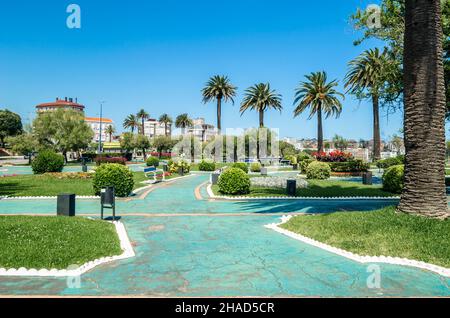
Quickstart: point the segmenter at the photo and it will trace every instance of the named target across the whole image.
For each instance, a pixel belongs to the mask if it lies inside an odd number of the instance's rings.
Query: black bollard
[[[287,180],[287,195],[290,196],[296,196],[296,180],[290,179],[291,180]]]
[[[57,196],[57,215],[59,216],[63,216],[74,217],[75,215],[75,205],[76,195],[74,194],[61,194]]]

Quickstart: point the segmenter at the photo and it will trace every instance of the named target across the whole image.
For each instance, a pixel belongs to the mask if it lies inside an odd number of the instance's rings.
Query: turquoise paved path
[[[265,228],[265,224],[277,222],[282,214],[292,212],[336,212],[344,210],[371,210],[390,204],[383,201],[294,201],[229,202],[202,200],[195,199],[194,189],[204,183],[209,177],[203,175],[186,178],[153,191],[145,198],[119,202],[118,210],[138,253],[135,258],[99,267],[81,277],[81,288],[69,289],[65,279],[41,278],[0,278],[0,295],[97,295],[201,296],[450,296],[450,280],[429,272],[406,267],[380,264],[381,272],[381,289],[369,289],[366,283],[368,276],[367,265],[360,264],[286,237]],[[0,201],[0,214],[32,213],[37,214],[55,213],[54,200],[38,201]],[[98,215],[98,202],[90,200],[78,201],[76,212],[91,215]],[[206,192],[203,186],[200,193],[206,199]]]

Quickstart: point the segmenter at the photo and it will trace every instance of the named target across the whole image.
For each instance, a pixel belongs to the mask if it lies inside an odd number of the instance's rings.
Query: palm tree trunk
[[[146,136],[145,135],[144,120],[142,117],[142,128],[141,126],[142,130],[142,135]]]
[[[259,116],[260,128],[264,128],[264,111],[262,110],[259,111]]]
[[[220,136],[221,132],[221,106],[222,98],[220,97],[218,98],[217,99],[217,125],[218,133]]]
[[[323,132],[322,113],[322,109],[321,105],[319,105],[317,113],[318,119],[318,152],[320,153],[324,151],[323,142]]]
[[[377,94],[372,95],[373,109],[373,130],[374,128],[373,139],[374,142],[373,147],[373,161],[377,161],[381,159],[381,140],[380,129],[379,108],[379,98]]]
[[[449,216],[446,197],[445,178],[445,115],[446,101],[444,79],[443,56],[442,44],[443,34],[441,20],[440,0],[416,0],[414,1],[406,1],[406,21],[404,59],[404,101],[405,105],[404,118],[404,125],[406,156],[404,188],[398,211],[415,214],[438,218],[444,218]]]

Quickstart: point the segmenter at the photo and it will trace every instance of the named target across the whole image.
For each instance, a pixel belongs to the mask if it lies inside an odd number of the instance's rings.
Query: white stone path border
[[[135,253],[132,246],[123,223],[119,222],[112,222],[115,226],[118,235],[120,240],[120,244],[123,251],[122,255],[101,258],[88,262],[77,268],[68,270],[46,269],[36,270],[38,269],[28,269],[24,268],[16,269],[8,269],[0,268],[0,277],[78,277],[100,265],[116,261],[134,257]]]
[[[266,197],[268,196],[260,197],[238,196],[221,196],[214,194],[212,188],[212,184],[208,184],[207,188],[207,192],[210,198],[214,199],[218,199],[234,201],[241,200],[304,200],[302,201],[309,200],[374,200],[378,201],[383,200],[398,200],[401,198],[397,196],[389,197],[296,197],[282,196]]]
[[[382,263],[413,267],[433,272],[445,277],[450,278],[450,269],[435,265],[419,261],[387,256],[362,256],[337,248],[317,241],[299,234],[287,230],[280,227],[282,225],[288,222],[294,216],[283,216],[281,219],[281,223],[275,224],[275,223],[267,225],[265,227],[294,239],[313,246],[349,259],[363,264],[370,263]]]

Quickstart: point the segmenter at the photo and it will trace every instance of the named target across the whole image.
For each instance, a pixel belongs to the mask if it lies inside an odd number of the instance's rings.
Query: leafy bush
[[[312,179],[325,180],[330,178],[331,173],[331,169],[329,164],[322,162],[320,162],[316,161],[309,164],[306,170],[307,177],[308,179]]]
[[[401,193],[403,189],[404,183],[404,166],[402,165],[395,165],[397,166],[392,166],[387,169],[384,173],[382,178],[383,182],[383,189],[390,192],[395,193]]]
[[[242,170],[243,172],[248,173],[249,171],[248,165],[246,163],[238,162],[239,163],[234,163],[232,166],[232,168],[237,168]]]
[[[260,163],[252,163],[250,167],[250,171],[253,172],[261,172],[261,169],[262,167]]]
[[[362,161],[362,160],[357,159],[352,161],[344,162],[335,162],[329,163],[332,172],[365,172],[369,170],[370,166],[369,164]]]
[[[108,157],[97,157],[95,160],[95,161],[98,167],[99,166],[103,164],[115,164],[126,165],[126,158],[120,157],[116,157],[112,158]]]
[[[317,152],[312,155],[319,161],[324,162],[345,162],[353,160],[353,155],[351,154],[336,150],[337,151],[333,151],[328,154],[324,152],[317,153]]]
[[[32,162],[32,169],[34,174],[42,174],[52,172],[62,172],[64,165],[64,157],[61,155],[49,150],[45,150],[40,152],[37,156]]]
[[[184,173],[189,173],[190,171],[190,166],[188,162],[183,160],[179,161],[180,162],[175,162],[172,160],[170,160],[168,164],[170,174],[171,173],[178,173],[180,168],[183,168]]]
[[[301,151],[301,153],[297,155],[297,161],[300,163],[305,160],[312,159],[314,159],[312,158],[314,157],[309,154],[303,151],[302,153]]]
[[[291,165],[294,165],[298,164],[297,156],[295,155],[289,155],[291,156],[286,156],[286,158],[285,159],[290,161]]]
[[[149,167],[159,167],[160,163],[159,159],[155,157],[149,157],[146,162],[146,165]]]
[[[311,163],[317,161],[314,159],[305,159],[301,161],[300,160],[300,165],[301,173],[306,174],[307,170],[307,168]]]
[[[386,169],[393,166],[402,165],[405,163],[405,157],[403,156],[396,156],[398,157],[383,159],[385,160],[379,160],[376,164],[379,169]]]
[[[116,196],[121,197],[127,197],[132,191],[134,186],[133,173],[127,167],[120,164],[104,164],[97,168],[93,178],[93,182],[94,194],[99,195],[102,188],[109,186],[113,186],[115,188],[115,192]]]
[[[198,165],[200,171],[215,171],[216,169],[216,164],[213,162],[208,162],[203,160],[203,161],[199,163],[199,167]]]
[[[220,192],[224,194],[230,195],[245,194],[250,194],[250,178],[246,172],[239,168],[230,168],[224,171],[219,178],[218,184]]]

